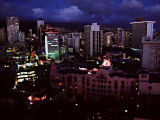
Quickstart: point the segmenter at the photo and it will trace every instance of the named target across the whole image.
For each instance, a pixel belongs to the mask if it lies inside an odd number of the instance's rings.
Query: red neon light
[[[42,30],[47,32],[48,31],[54,32],[58,32],[60,30],[52,30],[48,29],[50,30]]]
[[[62,86],[64,84],[60,82],[59,85],[60,86]]]
[[[56,70],[56,66],[52,66],[51,68],[54,72]]]
[[[46,31],[50,31],[48,30],[43,30]]]
[[[35,97],[34,100],[36,101],[40,101],[40,98]]]
[[[121,99],[124,99],[124,96],[121,96]]]
[[[47,27],[50,28],[55,28],[53,27]]]

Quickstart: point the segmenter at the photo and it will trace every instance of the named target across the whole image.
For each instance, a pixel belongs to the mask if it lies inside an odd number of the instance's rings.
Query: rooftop
[[[156,23],[156,21],[138,21],[136,22],[132,22],[129,24],[134,24],[147,23]]]

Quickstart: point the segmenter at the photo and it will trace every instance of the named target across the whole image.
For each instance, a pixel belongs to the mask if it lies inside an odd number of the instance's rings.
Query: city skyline
[[[5,19],[5,17],[11,16],[15,16],[19,17],[23,20],[35,20],[41,17],[45,19],[45,21],[53,22],[68,23],[76,22],[81,23],[93,22],[97,22],[100,24],[120,25],[121,26],[129,26],[127,23],[134,21],[137,18],[144,18],[147,20],[153,20],[158,21],[159,17],[158,15],[160,11],[160,1],[156,0],[104,0],[100,1],[82,0],[81,1],[75,0],[56,0],[52,1],[48,0],[37,0],[33,1],[29,0],[30,1],[22,0],[1,0],[0,3],[2,7],[0,9],[0,19],[1,21]],[[158,26],[160,23],[157,22]]]
[[[0,0],[0,66],[0,81],[1,85],[0,90],[0,118],[6,120],[10,119],[23,120],[49,120],[53,119],[58,120],[149,120],[160,120],[160,69],[160,23],[159,19],[160,3],[156,0],[67,0]]]

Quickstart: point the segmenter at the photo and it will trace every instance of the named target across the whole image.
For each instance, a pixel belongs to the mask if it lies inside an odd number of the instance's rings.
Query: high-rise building
[[[151,71],[155,71],[159,69],[160,69],[160,56],[159,58],[160,54],[160,40],[154,39],[155,40],[151,40],[151,39],[147,37],[143,37],[142,43],[143,45],[143,53],[142,64],[142,68],[145,68],[150,71],[151,69]]]
[[[117,46],[124,47],[129,47],[130,45],[130,39],[131,35],[129,30],[125,30],[121,28],[118,28],[116,34],[116,42]]]
[[[31,38],[33,35],[33,33],[32,29],[29,29],[29,37]]]
[[[47,57],[49,58],[58,59],[59,57],[59,38],[58,33],[57,33],[52,32],[54,33],[50,32],[47,33],[46,31],[45,42],[45,52]]]
[[[7,24],[7,28],[8,42],[9,44],[13,44],[15,40],[16,41],[17,41],[16,36],[18,35],[16,35],[19,31],[19,18],[17,17],[8,17],[6,18]]]
[[[132,36],[133,34],[131,42],[131,47],[136,48],[140,48],[141,50],[142,46],[142,42],[141,44],[142,38],[143,37],[150,37],[148,38],[153,39],[153,27],[154,23],[157,23],[154,21],[149,21],[142,20],[138,21],[129,23],[132,24]]]
[[[103,32],[104,31],[100,30],[100,25],[97,25],[97,23],[92,23],[92,25],[86,25],[84,28],[85,46],[86,55],[90,56],[94,56],[101,55],[102,51],[103,37]]]
[[[4,28],[0,28],[0,45],[5,45],[6,43],[6,38],[5,29]]]
[[[41,18],[37,20],[37,29],[38,39],[38,43],[41,47],[44,46],[44,35],[45,37],[43,30],[44,30],[46,26],[44,24],[44,20]]]
[[[73,47],[74,51],[77,53],[79,53],[80,49],[80,40],[82,36],[82,33],[70,33],[69,36],[68,41],[68,45],[69,47]]]
[[[112,42],[114,34],[113,32],[108,32],[104,34],[104,39],[103,46],[111,46],[113,41]]]
[[[117,43],[118,41],[118,46],[124,47],[124,30],[120,28],[118,28],[118,34],[117,38],[118,36],[118,40]]]
[[[25,33],[20,31],[16,34],[17,36],[17,38],[16,39],[20,42],[25,42]]]
[[[43,25],[44,25],[44,20],[41,18],[37,20],[37,30],[39,30],[40,26]]]

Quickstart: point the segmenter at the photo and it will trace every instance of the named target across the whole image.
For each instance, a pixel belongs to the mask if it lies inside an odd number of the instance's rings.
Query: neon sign
[[[102,62],[102,66],[105,66],[110,67],[111,65],[111,61],[107,59],[104,59],[103,64]]]

